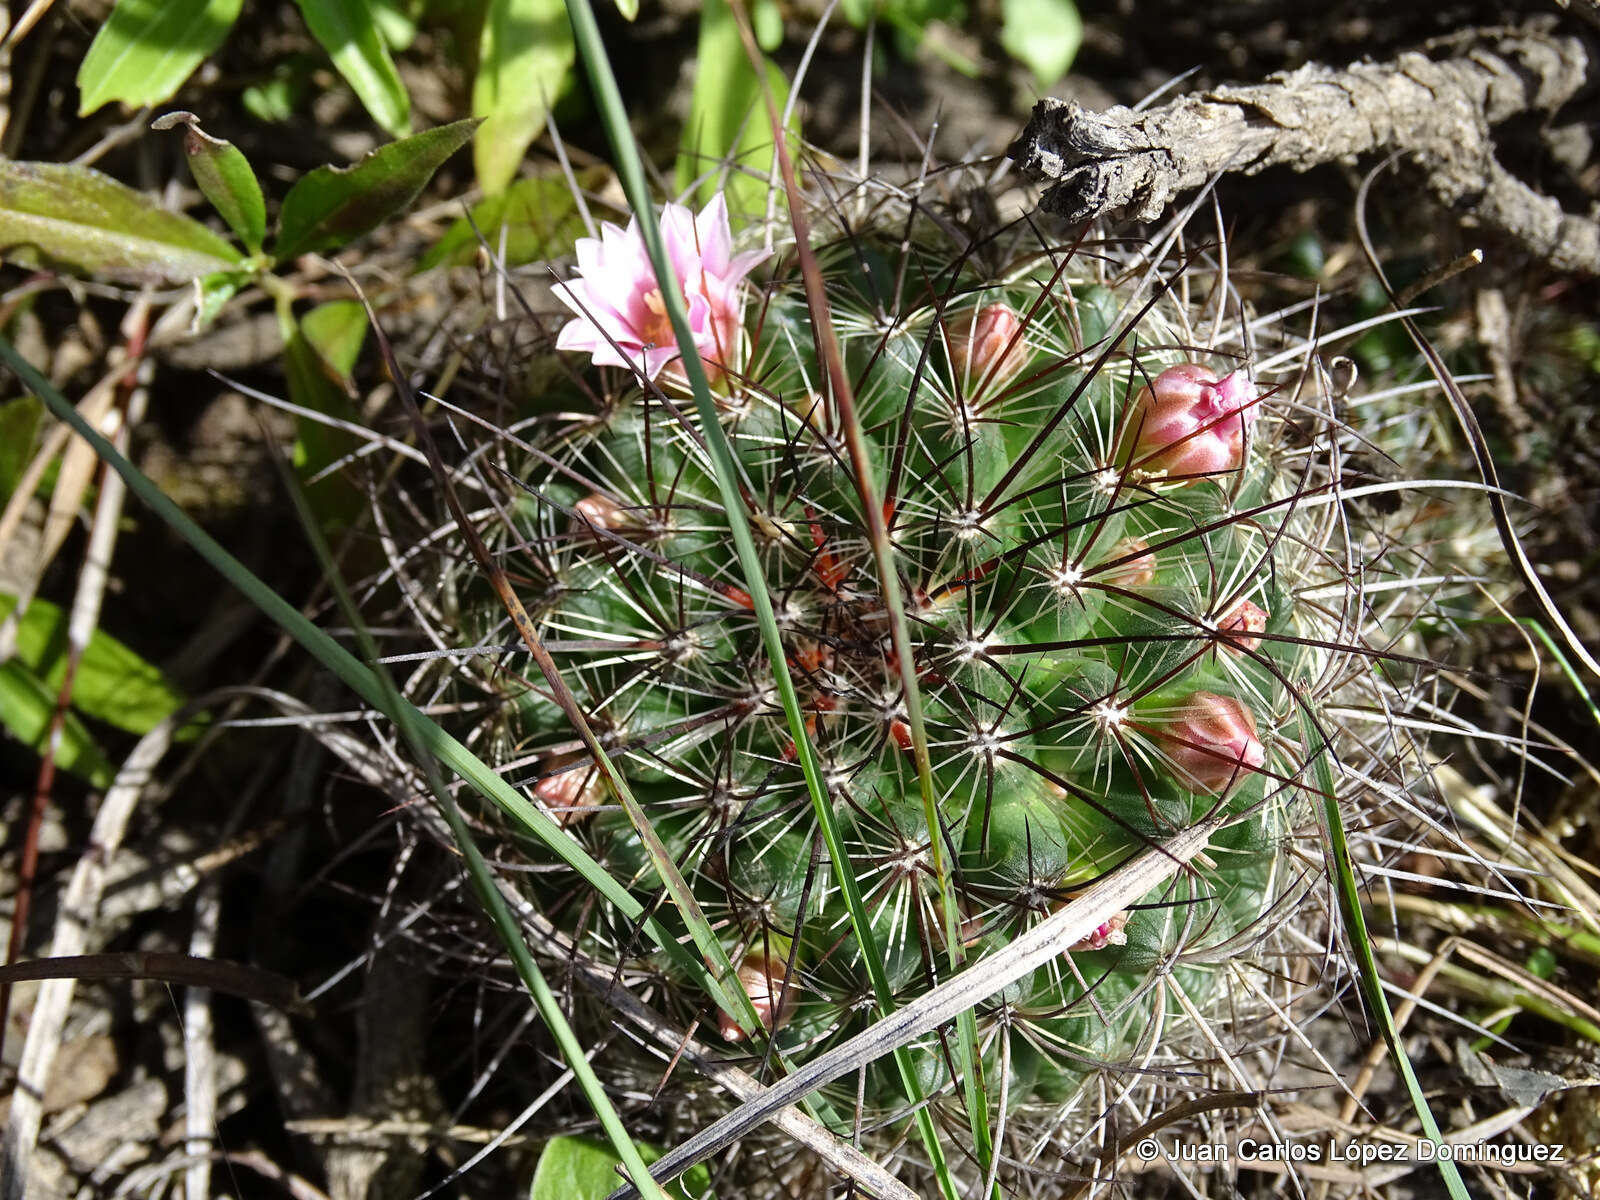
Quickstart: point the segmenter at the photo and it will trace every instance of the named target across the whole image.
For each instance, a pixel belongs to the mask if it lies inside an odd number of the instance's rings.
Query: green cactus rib
[[[1132,448],[1142,420],[1135,397],[1162,370],[1186,362],[1228,364],[1192,346],[1177,299],[1163,292],[1126,316],[1114,281],[1026,257],[997,277],[950,267],[945,249],[858,233],[817,251],[841,354],[855,394],[858,450],[852,455],[819,399],[827,389],[797,271],[780,266],[751,318],[745,371],[720,379],[710,417],[620,379],[588,411],[568,392],[536,397],[497,456],[516,481],[514,496],[480,532],[514,577],[543,644],[735,963],[766,976],[777,1046],[800,1060],[853,1035],[870,1016],[878,973],[898,1006],[951,975],[934,847],[947,863],[968,961],[1006,944],[1121,864],[1223,803],[1228,819],[1204,856],[1073,949],[1012,984],[974,1015],[984,1075],[1007,1063],[1009,1106],[1067,1101],[1093,1066],[1125,1058],[1146,1030],[1163,971],[1201,1006],[1217,994],[1218,963],[1262,938],[1305,884],[1283,852],[1304,812],[1299,714],[1333,644],[1333,618],[1296,598],[1299,587],[1337,573],[1316,548],[1301,499],[1324,486],[1307,456],[1262,452],[1202,477],[1168,476]],[[602,804],[595,770],[548,693],[496,676],[483,682],[501,697],[494,734],[530,771],[522,780],[617,878],[648,888],[652,856],[627,816]],[[728,496],[705,449],[712,419],[736,462],[737,489],[843,853],[824,855],[800,759],[726,522]],[[881,512],[927,727],[935,828],[923,803],[901,676],[858,472],[883,482]],[[1200,698],[1242,713],[1259,742],[1257,758],[1212,768],[1220,753],[1185,725]],[[465,576],[448,599],[464,645],[494,642],[500,617]],[[918,1092],[951,1095],[961,1084],[952,1054],[936,1035],[910,1045]],[[1020,323],[1002,364],[974,361],[977,326],[1002,307]],[[894,1109],[901,1081],[872,1067],[861,1092],[872,1107]],[[895,278],[941,281],[889,311]],[[873,949],[863,948],[845,893],[859,888]],[[1253,440],[1271,447],[1271,414]]]

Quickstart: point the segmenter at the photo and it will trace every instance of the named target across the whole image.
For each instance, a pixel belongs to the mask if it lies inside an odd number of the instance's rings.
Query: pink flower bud
[[[594,491],[575,503],[572,510],[578,517],[578,526],[598,530],[618,530],[627,523],[627,515],[622,512],[622,506],[609,497]]]
[[[1166,756],[1172,774],[1180,783],[1194,791],[1219,796],[1263,764],[1266,758],[1253,715],[1237,699],[1201,691],[1188,696],[1165,729],[1156,732],[1156,740]]]
[[[1198,477],[1237,469],[1243,461],[1245,429],[1259,416],[1259,395],[1253,383],[1240,371],[1219,380],[1209,368],[1189,362],[1166,369],[1138,393],[1129,417],[1132,465],[1151,472],[1164,471],[1171,477]]]
[[[1135,538],[1123,538],[1113,545],[1105,560],[1111,565],[1096,573],[1099,580],[1109,586],[1132,589],[1148,586],[1155,579],[1156,557],[1150,550],[1147,541]]]
[[[533,786],[534,795],[550,810],[551,817],[563,828],[590,815],[590,811],[601,803],[602,790],[598,771],[585,755],[569,754],[541,760],[537,767],[542,776]]]
[[[763,1026],[771,1032],[787,1022],[787,1011],[791,1004],[795,987],[786,985],[785,964],[780,957],[751,951],[736,970],[736,978],[748,997]],[[728,1013],[718,1011],[718,1031],[726,1041],[739,1042],[745,1039],[746,1033]]]
[[[1236,605],[1218,621],[1217,628],[1224,648],[1236,654],[1255,649],[1260,645],[1260,638],[1252,635],[1260,634],[1265,628],[1270,615],[1267,611],[1250,601],[1246,600]]]
[[[972,320],[970,330],[960,328],[950,337],[950,356],[957,378],[973,391],[997,389],[1020,373],[1029,361],[1031,350],[1022,333],[1022,320],[1015,310],[1001,302],[983,307]]]
[[[1123,911],[1115,914],[1088,935],[1068,947],[1067,953],[1100,950],[1112,945],[1125,945],[1128,940],[1124,931],[1128,918],[1127,913]]]

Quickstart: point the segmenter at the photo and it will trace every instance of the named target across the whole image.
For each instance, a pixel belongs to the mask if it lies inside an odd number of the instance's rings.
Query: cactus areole
[[[951,972],[934,850],[938,838],[968,963],[1035,923],[1105,872],[1220,806],[1234,817],[1193,866],[976,1012],[985,1063],[1007,1062],[1011,1105],[1067,1100],[1095,1067],[1127,1058],[1171,985],[1205,1012],[1222,1007],[1224,961],[1256,942],[1273,921],[1289,877],[1281,862],[1304,769],[1297,683],[1317,675],[1316,615],[1293,598],[1321,561],[1282,526],[1309,519],[1283,500],[1299,480],[1265,452],[1279,424],[1233,347],[1204,346],[1170,291],[1144,309],[1106,260],[1020,240],[1002,267],[981,272],[932,222],[892,220],[814,239],[907,617],[939,828],[930,830],[912,747],[915,740],[859,485],[835,417],[793,253],[735,253],[720,199],[697,216],[669,206],[662,224],[741,475],[739,483],[805,722],[891,989],[909,999]],[[770,1036],[795,1055],[859,1030],[875,1011],[862,949],[827,853],[769,663],[694,409],[669,367],[678,350],[654,320],[659,293],[636,231],[613,228],[578,245],[578,274],[556,292],[572,313],[558,340],[571,378],[536,395],[504,458],[524,487],[488,528],[550,653],[703,908]],[[525,764],[519,783],[622,881],[650,896],[660,883],[641,837],[603,786],[546,689],[485,668],[480,684],[499,695],[504,758]],[[490,641],[504,613],[465,575],[453,600],[461,638]],[[951,1058],[933,1038],[912,1045],[928,1093],[957,1095]],[[528,876],[529,891],[579,929],[570,885],[551,871]],[[881,1111],[905,1104],[900,1078],[879,1064],[862,1094]],[[696,985],[680,979],[679,1012],[717,1030],[720,1020]],[[647,954],[621,935],[595,953]],[[730,1046],[751,1038],[721,1018]]]

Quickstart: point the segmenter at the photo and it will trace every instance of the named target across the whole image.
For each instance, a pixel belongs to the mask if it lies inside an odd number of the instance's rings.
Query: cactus
[[[1345,571],[1317,546],[1326,518],[1302,504],[1326,466],[1237,346],[1201,337],[1177,289],[1117,269],[1108,257],[1043,247],[1026,230],[965,259],[936,222],[885,213],[817,250],[907,618],[940,828],[930,831],[870,531],[792,255],[775,255],[759,288],[740,281],[766,254],[732,255],[719,203],[698,217],[670,205],[661,221],[734,453],[787,660],[890,986],[902,1002],[949,973],[933,839],[943,853],[968,959],[1008,940],[1138,851],[1217,809],[1231,818],[1199,863],[1003,994],[976,1019],[986,1066],[1006,1061],[1011,1105],[1068,1100],[1093,1064],[1124,1060],[1150,1028],[1165,978],[1203,1012],[1218,1007],[1218,964],[1267,935],[1306,884],[1285,850],[1302,813],[1306,733],[1338,618],[1298,593]],[[521,490],[488,529],[550,653],[714,927],[740,982],[781,1047],[799,1052],[856,1031],[873,1015],[863,954],[818,830],[702,441],[636,232],[613,228],[578,248],[579,273],[555,292],[572,313],[556,345],[589,353],[603,372],[567,355],[578,386],[547,386],[498,450]],[[482,680],[499,698],[500,757],[533,766],[520,782],[618,877],[646,893],[657,884],[649,854],[629,819],[609,798],[548,688],[494,672]],[[503,611],[467,576],[450,596],[457,636],[474,644],[503,637]],[[947,1058],[932,1041],[917,1048],[926,1091],[951,1090]],[[881,1069],[863,1087],[875,1111],[904,1103],[901,1080]],[[723,1016],[730,1044],[746,1035]]]
[[[1329,741],[1364,779],[1406,780],[1408,747],[1344,730],[1329,710],[1403,706],[1406,662],[1374,668],[1428,598],[1396,584],[1378,609],[1359,602],[1365,585],[1422,570],[1430,531],[1415,525],[1399,540],[1333,496],[1344,452],[1366,442],[1339,420],[1344,394],[1283,322],[1246,321],[1223,273],[1198,255],[1165,260],[1143,248],[1048,239],[1027,221],[971,242],[958,222],[888,191],[858,212],[820,205],[812,239],[856,427],[844,426],[795,255],[779,227],[744,231],[753,248],[737,254],[719,201],[699,215],[668,205],[661,227],[708,374],[826,800],[868,915],[868,940],[896,1006],[1004,945],[1134,856],[1211,814],[1227,821],[1196,860],[971,1014],[977,1067],[1014,1130],[1091,1123],[1113,1092],[1084,1100],[1096,1076],[1123,1087],[1210,1052],[1223,1028],[1245,1043],[1282,1026],[1284,988],[1319,971],[1306,948],[1328,943],[1314,760]],[[517,885],[591,955],[663,981],[662,1004],[734,1055],[805,1057],[862,1030],[880,1015],[861,937],[819,824],[699,423],[637,232],[610,227],[577,247],[577,269],[553,289],[564,323],[541,322],[531,363],[498,383],[509,417],[472,449],[466,469],[493,498],[473,518],[515,587],[543,645],[699,905],[727,963],[705,957],[724,985],[743,989],[762,1027],[717,1008],[683,965],[605,914],[538,845],[509,830],[503,854],[539,866]],[[652,854],[543,679],[496,653],[438,678],[439,691],[479,716],[472,743],[617,878],[649,902],[662,888]],[[951,1032],[911,1043],[912,1081],[886,1059],[825,1091],[833,1113],[902,1130],[905,1110],[924,1095],[960,1123],[968,1075]],[[498,598],[464,559],[444,555],[443,586],[428,593],[438,646],[503,647],[515,636]],[[891,613],[876,561],[885,549],[904,608],[938,828],[931,830]],[[1416,433],[1408,402],[1395,401],[1396,430]],[[395,566],[451,536],[445,523]]]

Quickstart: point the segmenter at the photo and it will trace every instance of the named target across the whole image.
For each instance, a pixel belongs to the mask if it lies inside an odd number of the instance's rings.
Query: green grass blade
[[[388,671],[381,664],[378,649],[363,621],[302,488],[280,461],[280,474],[291,497],[304,532],[315,553],[346,622],[353,631],[363,659],[376,678],[403,737],[422,771],[465,862],[471,885],[566,1062],[630,1177],[649,1200],[667,1200],[649,1173],[647,1163],[626,1130],[525,941],[520,926],[498,888],[482,854],[451,797],[423,735]]]
[[[1314,768],[1323,804],[1328,837],[1328,855],[1345,928],[1358,968],[1358,976],[1369,1014],[1377,1024],[1421,1124],[1424,1135],[1438,1143],[1444,1139],[1406,1053],[1387,1002],[1361,903],[1360,886],[1356,879],[1337,798],[1332,765],[1333,750],[1308,718],[1302,718],[1302,727],[1308,731],[1307,744],[1316,744],[1313,753]],[[1437,1166],[1452,1200],[1471,1200],[1455,1163],[1441,1158]]]
[[[867,968],[879,1011],[886,1015],[894,1010],[893,997],[855,873],[834,815],[815,750],[807,732],[738,484],[738,471],[710,391],[708,379],[693,340],[680,288],[676,286],[657,224],[651,217],[654,208],[642,165],[589,0],[568,0],[569,14],[601,116],[616,153],[618,171],[651,258],[682,357],[681,364],[689,381],[738,557],[815,814]],[[927,1110],[909,1053],[901,1046],[894,1055],[906,1096],[917,1108],[916,1121],[921,1139],[946,1197],[958,1197],[931,1114]]]
[[[30,391],[95,449],[100,458],[123,478],[134,493],[228,581],[361,698],[393,720],[399,720],[378,680],[357,658],[288,603],[183,513],[155,484],[79,416],[71,404],[18,353],[10,342],[0,337],[0,357]],[[694,977],[726,1012],[740,1012],[710,971],[624,887],[563,830],[457,740],[402,698],[398,709],[412,720],[429,753],[549,848]]]

